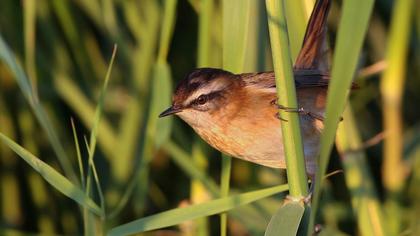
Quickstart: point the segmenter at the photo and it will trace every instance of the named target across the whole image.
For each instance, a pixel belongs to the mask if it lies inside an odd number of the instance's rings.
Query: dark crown
[[[193,92],[209,83],[209,82],[219,78],[223,78],[230,79],[235,77],[235,74],[221,69],[209,68],[199,68],[194,70],[190,73],[181,81],[180,81],[175,90],[173,97],[173,104],[180,104],[190,96]]]

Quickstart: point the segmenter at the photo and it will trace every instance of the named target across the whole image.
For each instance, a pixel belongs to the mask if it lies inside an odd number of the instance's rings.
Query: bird
[[[317,167],[317,157],[320,146],[320,136],[324,126],[323,121],[326,103],[327,90],[330,78],[328,64],[328,49],[326,41],[327,25],[327,18],[331,2],[327,0],[317,0],[309,20],[302,46],[293,68],[298,105],[296,108],[289,108],[277,103],[275,76],[274,72],[263,72],[235,74],[225,70],[216,68],[198,68],[189,73],[176,87],[172,97],[172,105],[158,116],[165,117],[171,115],[176,115],[192,127],[197,134],[212,147],[228,155],[261,165],[273,168],[286,168],[283,140],[288,137],[282,137],[280,126],[282,122],[288,122],[279,116],[278,111],[282,109],[289,112],[298,112],[299,116],[306,170],[309,178],[314,179]]]

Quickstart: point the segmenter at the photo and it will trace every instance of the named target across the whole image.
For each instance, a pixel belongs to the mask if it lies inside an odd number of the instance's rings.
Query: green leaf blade
[[[0,140],[2,141],[24,160],[36,171],[51,185],[60,192],[66,196],[72,199],[81,205],[87,208],[92,212],[96,214],[101,216],[103,213],[97,204],[93,200],[86,196],[84,192],[80,188],[76,186],[72,183],[66,178],[54,169],[19,145],[1,133],[0,134]]]
[[[267,228],[264,236],[290,235],[297,235],[298,228],[304,213],[305,209],[303,205],[298,202],[289,202],[284,205],[273,215]]]
[[[252,202],[289,189],[287,185],[281,185],[264,189],[245,193],[228,197],[221,198],[204,203],[183,208],[179,208],[167,211],[133,221],[111,229],[108,234],[109,236],[126,235],[143,232],[175,225],[185,221],[207,216],[221,213],[242,205],[247,204]]]

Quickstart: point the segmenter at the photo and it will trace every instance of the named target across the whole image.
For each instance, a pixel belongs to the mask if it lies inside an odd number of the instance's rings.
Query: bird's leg
[[[278,111],[275,115],[276,118],[281,120],[285,122],[289,121],[285,119],[280,116],[279,112]]]
[[[270,103],[277,106],[277,108],[283,110],[287,112],[294,112],[298,113],[302,115],[306,115],[314,119],[321,120],[319,121],[324,121],[324,117],[309,111],[306,111],[303,107],[299,108],[294,108],[286,107],[282,105],[277,104],[277,102],[278,101],[274,100]],[[281,118],[280,118],[278,119],[285,120]]]
[[[279,112],[278,111],[275,115],[276,118],[286,122],[289,121],[285,119],[280,116]],[[277,103],[276,99],[272,100],[270,103],[271,105],[275,105],[278,106]]]

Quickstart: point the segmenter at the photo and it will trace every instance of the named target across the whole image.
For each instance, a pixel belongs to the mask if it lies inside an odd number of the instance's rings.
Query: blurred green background
[[[222,1],[210,0],[71,0],[2,0],[0,4],[0,34],[2,38],[0,69],[0,131],[64,175],[76,185],[85,187],[79,176],[78,159],[70,118],[74,119],[85,178],[88,171],[88,155],[85,139],[92,145],[91,130],[95,123],[95,110],[100,102],[103,112],[97,130],[97,144],[94,161],[101,188],[92,187],[92,198],[106,210],[106,221],[88,215],[74,202],[57,191],[8,147],[0,141],[0,235],[36,234],[45,235],[76,235],[90,232],[98,235],[117,225],[163,211],[206,201],[217,196],[220,176],[221,154],[202,142],[187,125],[177,118],[157,120],[157,115],[170,104],[170,96],[177,82],[195,67],[222,67],[223,41]],[[382,74],[387,65],[386,60],[391,23],[400,24],[392,17],[395,1],[377,0],[374,6],[356,74],[356,81],[360,87],[351,94],[351,104],[357,138],[361,148],[352,152],[360,154],[357,158],[338,152],[333,152],[328,171],[345,170],[326,179],[317,222],[322,225],[323,233],[356,235],[361,234],[359,217],[356,213],[361,206],[355,203],[357,197],[350,189],[358,174],[352,168],[363,170],[361,181],[370,183],[369,188],[386,218],[397,214],[398,221],[388,223],[402,235],[420,235],[420,229],[420,72],[420,7],[418,1],[413,1],[411,18],[408,24],[407,55],[403,54],[405,73],[398,74],[404,78],[401,108],[402,171],[384,167],[383,120],[387,113],[380,87]],[[267,71],[272,69],[266,13],[264,1],[251,1],[246,17],[246,36],[243,72]],[[262,235],[273,213],[278,209],[285,195],[279,194],[230,211],[228,225],[229,235]],[[242,192],[285,183],[285,171],[266,168],[234,159],[232,169],[231,192]],[[151,235],[218,235],[219,218],[214,216],[147,233]],[[333,50],[342,1],[333,1],[329,22],[329,41]],[[290,12],[290,28],[307,21],[313,1],[303,0],[302,18]],[[118,47],[107,90],[101,101],[100,96],[115,43]],[[387,188],[387,179],[403,172],[396,195]],[[16,58],[26,75],[15,73],[20,69],[10,68],[6,55]],[[300,40],[292,40],[292,55],[296,54],[294,45],[300,45]]]

